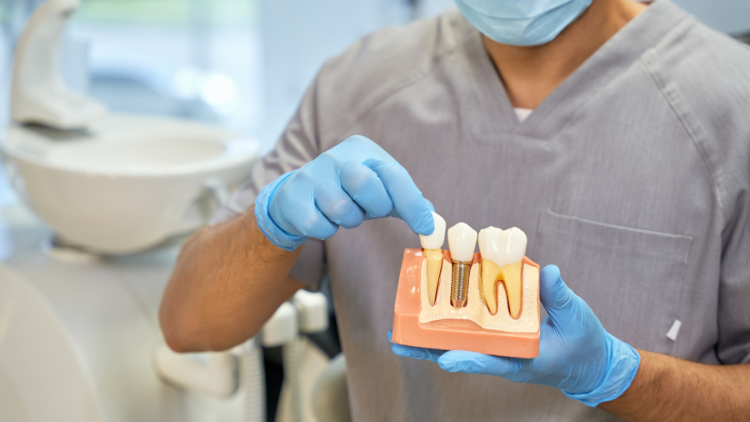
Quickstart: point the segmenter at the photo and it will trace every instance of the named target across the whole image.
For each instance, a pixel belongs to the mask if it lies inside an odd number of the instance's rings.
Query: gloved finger
[[[314,194],[315,196],[314,200],[317,207],[325,216],[329,220],[335,224],[348,229],[357,227],[364,221],[365,215],[364,210],[352,200],[352,199],[341,187],[338,183],[317,184]]]
[[[433,362],[437,362],[440,356],[440,351],[438,352],[434,349],[430,349],[407,346],[395,343],[392,346],[392,350],[396,355],[420,360],[428,360]]]
[[[434,230],[434,223],[429,203],[423,196],[404,167],[395,161],[389,162],[384,162],[376,160],[366,160],[364,164],[371,168],[378,176],[382,182],[392,201],[394,210],[391,214],[405,221],[415,233],[426,235],[432,234]]]
[[[389,331],[388,336],[389,339],[392,343],[392,351],[399,356],[422,360],[428,360],[433,362],[437,362],[439,358],[446,351],[435,349],[422,348],[403,345],[392,342],[392,331]]]
[[[460,372],[474,374],[481,374],[505,377],[516,374],[520,368],[520,363],[518,359],[512,358],[492,356],[474,352],[456,350],[447,352],[438,359],[438,365],[444,370],[451,372]]]
[[[334,235],[339,227],[334,224],[318,209],[311,189],[293,189],[283,185],[274,199],[269,205],[269,213],[278,226],[287,233],[302,236],[312,237],[324,240]]]
[[[393,203],[378,175],[370,168],[358,161],[351,160],[345,162],[341,167],[339,175],[341,186],[346,193],[364,210],[368,217],[373,218],[380,218],[388,216],[393,209]]]

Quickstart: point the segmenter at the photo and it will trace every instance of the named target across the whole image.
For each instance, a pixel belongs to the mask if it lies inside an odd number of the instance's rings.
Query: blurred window
[[[260,51],[260,35],[258,31],[258,2],[253,0],[84,0],[70,26],[70,43],[88,43],[90,77],[89,94],[106,103],[115,111],[170,115],[206,121],[231,127],[243,132],[255,132],[259,120],[257,110],[261,100],[259,89]]]
[[[90,82],[85,89],[94,97],[108,104],[113,111],[163,114],[201,120],[223,125],[259,138],[269,149],[284,128],[309,83],[326,58],[339,53],[356,39],[385,25],[402,25],[417,17],[436,13],[452,4],[452,0],[150,0],[84,0],[70,27],[69,44],[88,45]]]

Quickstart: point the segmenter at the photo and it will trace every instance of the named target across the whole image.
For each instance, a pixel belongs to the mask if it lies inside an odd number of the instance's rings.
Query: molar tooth
[[[522,261],[526,251],[527,238],[524,232],[515,227],[504,231],[492,226],[481,230],[478,236],[480,252],[482,256],[482,275],[480,283],[480,292],[490,312],[494,315],[498,310],[496,285],[499,280],[504,283],[508,300],[508,308],[511,317],[518,318],[521,305],[521,279]]]
[[[443,256],[442,247],[444,243],[446,228],[446,222],[441,216],[432,211],[435,229],[433,233],[429,235],[419,235],[422,248],[426,256],[427,274],[428,299],[431,305],[435,305],[438,284],[442,266]]]

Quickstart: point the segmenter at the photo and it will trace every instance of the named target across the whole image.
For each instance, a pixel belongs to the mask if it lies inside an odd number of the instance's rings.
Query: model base
[[[539,329],[534,332],[511,332],[485,329],[470,320],[462,319],[444,319],[423,323],[419,322],[422,304],[421,297],[422,266],[425,256],[422,249],[406,249],[403,258],[396,299],[392,337],[394,343],[417,347],[447,350],[463,350],[498,356],[525,358],[536,358],[539,353]],[[529,266],[538,274],[540,266],[524,256],[523,263],[524,267]],[[474,262],[481,262],[481,257],[477,253]],[[536,319],[540,317],[537,306]]]

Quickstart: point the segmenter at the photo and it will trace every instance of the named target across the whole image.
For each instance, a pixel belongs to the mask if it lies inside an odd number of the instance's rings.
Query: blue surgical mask
[[[593,0],[454,0],[462,13],[471,24],[487,37],[499,43],[518,46],[534,46],[548,43],[558,36],[563,30],[583,13],[591,4]]]

